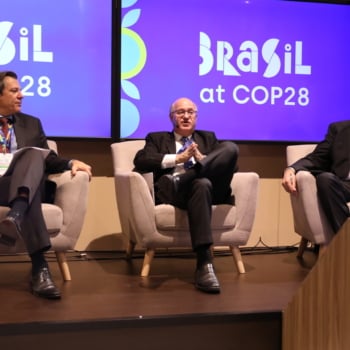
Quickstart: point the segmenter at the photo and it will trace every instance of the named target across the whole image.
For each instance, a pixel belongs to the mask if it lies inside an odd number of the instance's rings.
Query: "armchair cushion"
[[[181,230],[188,232],[189,228],[187,212],[183,210],[170,205],[163,204],[155,206],[155,214],[156,224],[157,228],[161,231],[174,230]],[[212,229],[215,230],[219,229],[222,230],[229,229],[233,229],[235,225],[235,207],[228,205],[217,205],[213,206],[212,219]]]

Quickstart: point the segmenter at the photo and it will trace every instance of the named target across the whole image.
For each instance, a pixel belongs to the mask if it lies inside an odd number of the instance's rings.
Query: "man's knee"
[[[329,188],[331,184],[339,181],[336,175],[330,172],[323,172],[316,177],[316,183],[318,190],[329,189]]]
[[[238,157],[239,149],[237,145],[234,142],[230,141],[223,141],[220,143],[220,147],[224,150],[222,151],[226,152],[232,156],[230,157],[236,158]]]
[[[228,171],[232,171],[234,172],[238,171],[237,160],[238,160],[239,150],[238,146],[233,142],[231,141],[224,141],[220,143],[221,151],[221,158],[225,163]]]
[[[44,158],[41,152],[37,149],[31,148],[27,148],[29,149],[22,150],[22,152],[17,160],[19,162],[28,163],[39,162],[43,162],[44,160]]]

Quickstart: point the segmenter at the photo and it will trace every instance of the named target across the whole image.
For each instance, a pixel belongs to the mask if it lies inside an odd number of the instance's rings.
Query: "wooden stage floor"
[[[82,254],[75,252],[69,253],[72,282],[61,282],[59,271],[53,255],[48,255],[53,276],[62,293],[62,299],[53,301],[36,298],[28,292],[28,284],[30,264],[25,255],[0,257],[0,350],[15,349],[105,349],[108,344],[134,349],[211,349],[216,346],[221,349],[260,350],[281,349],[282,313],[317,259],[312,252],[306,252],[304,262],[298,261],[295,250],[288,251],[242,252],[247,274],[238,274],[231,256],[223,252],[216,252],[214,263],[222,291],[218,296],[201,293],[194,288],[193,281],[195,260],[190,252],[156,253],[149,278],[139,277],[142,261],[141,253],[130,262],[125,261],[123,253],[101,252]]]

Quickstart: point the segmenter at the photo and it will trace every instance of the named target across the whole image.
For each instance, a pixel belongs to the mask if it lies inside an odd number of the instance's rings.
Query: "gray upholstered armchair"
[[[62,276],[65,281],[71,280],[71,277],[66,257],[66,251],[74,249],[82,228],[87,207],[87,201],[89,182],[88,174],[81,171],[76,174],[73,178],[69,170],[62,173],[50,175],[50,180],[56,182],[57,188],[54,204],[50,204],[46,203],[42,204],[44,218],[51,238],[52,248],[55,252]],[[25,251],[24,243],[19,239],[15,246],[2,251],[2,253],[13,253]],[[9,207],[0,206],[0,219],[4,218],[9,210]],[[48,140],[49,147],[57,152],[57,146],[54,141]]]
[[[153,197],[153,174],[142,175],[132,171],[135,153],[144,146],[145,140],[133,140],[111,144],[114,172],[116,196],[122,231],[128,241],[127,257],[131,257],[137,243],[145,249],[145,253],[141,276],[148,276],[156,248],[185,247],[191,247],[190,236],[188,232],[187,212],[167,204],[155,205]],[[235,199],[235,206],[225,204],[213,206],[212,223],[214,246],[229,246],[231,250],[239,272],[244,274],[245,270],[239,247],[247,243],[252,229],[256,210],[259,178],[258,174],[251,172],[239,172],[234,175],[231,185]]]
[[[298,257],[302,257],[304,251],[308,243],[309,242],[320,245],[321,251],[329,243],[334,235],[334,233],[327,220],[318,200],[315,177],[309,171],[299,171],[296,176],[297,179],[298,195],[290,195],[293,214],[294,226],[295,232],[299,234],[302,238],[299,246]],[[293,145],[287,146],[287,165],[291,165],[296,161],[313,151],[317,144],[302,144],[300,145]],[[348,203],[349,209],[350,207],[350,203]]]

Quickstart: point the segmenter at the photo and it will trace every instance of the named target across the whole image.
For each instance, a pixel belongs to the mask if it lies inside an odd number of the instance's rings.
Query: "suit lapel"
[[[203,139],[200,134],[199,134],[195,131],[192,136],[194,141],[195,141],[196,144],[197,142],[198,148],[201,152],[204,152],[206,147],[205,148],[205,144],[203,140]]]
[[[169,132],[171,133],[167,133],[166,139],[164,141],[164,145],[161,146],[165,147],[165,152],[163,153],[174,154],[176,153],[176,150],[175,137],[173,132]]]

